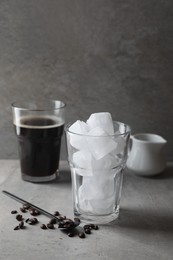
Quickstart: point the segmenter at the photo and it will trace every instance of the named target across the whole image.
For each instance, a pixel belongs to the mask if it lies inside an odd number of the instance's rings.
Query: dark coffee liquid
[[[58,122],[51,118],[45,117],[23,117],[18,124],[14,125],[15,131],[18,138],[19,148],[19,153],[21,165],[21,170],[23,174],[35,177],[42,177],[49,176],[55,173],[59,166],[59,162],[61,141],[61,137],[63,133],[64,125]]]

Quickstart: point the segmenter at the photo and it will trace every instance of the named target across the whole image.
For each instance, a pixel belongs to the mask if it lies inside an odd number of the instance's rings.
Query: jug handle
[[[132,148],[133,142],[133,135],[131,135],[129,141],[128,150],[127,155],[128,153],[128,158],[129,156]]]

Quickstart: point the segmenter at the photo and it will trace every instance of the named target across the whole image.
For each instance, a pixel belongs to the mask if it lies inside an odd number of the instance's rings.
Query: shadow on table
[[[173,214],[165,212],[157,213],[151,211],[139,212],[139,210],[135,209],[121,209],[119,219],[113,223],[112,224],[116,226],[118,225],[118,226],[122,228],[133,229],[151,231],[159,231],[171,233],[173,234]]]
[[[66,183],[71,183],[71,174],[69,170],[61,170],[61,171],[58,178],[57,177],[57,182],[59,183],[63,183],[61,182]]]
[[[157,175],[152,177],[154,179],[169,179],[173,178],[173,164],[168,164],[167,168],[161,173]]]
[[[126,171],[127,175],[131,174],[129,175],[134,176],[146,179],[153,179],[157,180],[166,179],[172,179],[173,177],[173,163],[168,163],[166,169],[162,172],[156,175],[150,176],[139,176],[134,173],[128,169],[126,167],[125,173]]]

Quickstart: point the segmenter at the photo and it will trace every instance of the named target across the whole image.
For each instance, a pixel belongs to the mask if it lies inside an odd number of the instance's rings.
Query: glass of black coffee
[[[59,167],[60,152],[61,144],[61,138],[63,134],[64,127],[65,121],[65,110],[66,106],[64,102],[56,100],[41,100],[34,102],[24,102],[16,103],[18,102],[12,104],[13,120],[14,130],[18,140],[18,144],[20,161],[22,177],[23,180],[33,182],[44,182],[51,181],[56,179]]]

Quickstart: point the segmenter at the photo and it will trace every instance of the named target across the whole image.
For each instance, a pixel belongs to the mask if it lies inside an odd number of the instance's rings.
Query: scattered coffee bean
[[[84,229],[84,232],[87,234],[91,234],[91,230],[89,229]]]
[[[22,207],[27,210],[30,208],[30,205],[26,204],[23,204]]]
[[[83,232],[79,232],[78,236],[81,238],[85,238],[85,233]]]
[[[49,223],[47,224],[47,228],[52,229],[54,229],[54,225]]]
[[[88,224],[93,230],[95,228],[95,224]]]
[[[22,229],[24,228],[24,222],[22,220],[19,224],[19,228]]]
[[[34,225],[38,223],[38,222],[37,218],[28,218],[26,222],[31,225]]]
[[[17,214],[17,210],[13,210],[12,209],[11,214]]]
[[[54,214],[54,216],[59,216],[60,215],[59,211],[55,211]]]
[[[91,229],[98,230],[98,225],[92,224],[88,224],[88,227],[89,225]],[[86,224],[84,227],[87,226]]]
[[[54,218],[52,218],[49,222],[49,224],[56,224],[57,222],[58,221]]]
[[[37,218],[33,218],[33,221],[36,223],[34,224],[38,223],[38,219]]]
[[[31,209],[29,209],[31,215],[33,216],[37,216],[41,213],[39,211],[33,208]]]
[[[70,237],[73,237],[74,235],[74,233],[73,232],[69,232],[67,235]]]
[[[92,228],[90,224],[85,224],[87,225],[83,225],[85,226],[82,228],[87,229],[91,230]]]
[[[14,227],[14,230],[19,230],[20,228],[21,227],[18,226]]]
[[[98,230],[99,229],[97,224],[96,226],[95,224],[95,228],[93,229]]]
[[[22,213],[26,213],[27,211],[25,208],[21,207],[20,210]]]
[[[54,224],[57,224],[58,222],[58,227],[61,228],[65,229],[64,232],[70,237],[72,237],[76,235],[74,234],[78,234],[79,238],[85,238],[85,234],[91,234],[91,231],[92,229],[97,230],[99,229],[98,225],[92,224],[87,224],[83,226],[84,227],[79,230],[74,228],[80,225],[80,219],[76,217],[75,216],[74,221],[71,219],[66,218],[66,216],[60,215],[59,211],[55,211],[53,215],[57,217],[56,218],[52,218],[47,225],[43,224],[39,225],[41,229],[45,229],[49,228],[50,229],[55,229]],[[19,214],[16,213],[18,213],[17,210],[13,210],[12,209],[11,214],[17,214],[16,217],[17,220],[20,221],[19,225],[15,227],[14,226],[14,230],[24,229],[25,228],[23,216]],[[36,216],[40,214],[40,212],[36,209],[31,207],[27,204],[23,204],[23,205],[20,209],[23,213],[27,212],[28,209],[29,211],[32,216]],[[38,223],[38,219],[36,218],[28,218],[24,221],[30,225],[34,225]]]
[[[16,218],[18,221],[22,221],[23,220],[23,216],[19,214],[16,216]]]
[[[40,227],[40,228],[45,230],[46,229],[47,229],[46,225],[44,224],[43,223]]]

